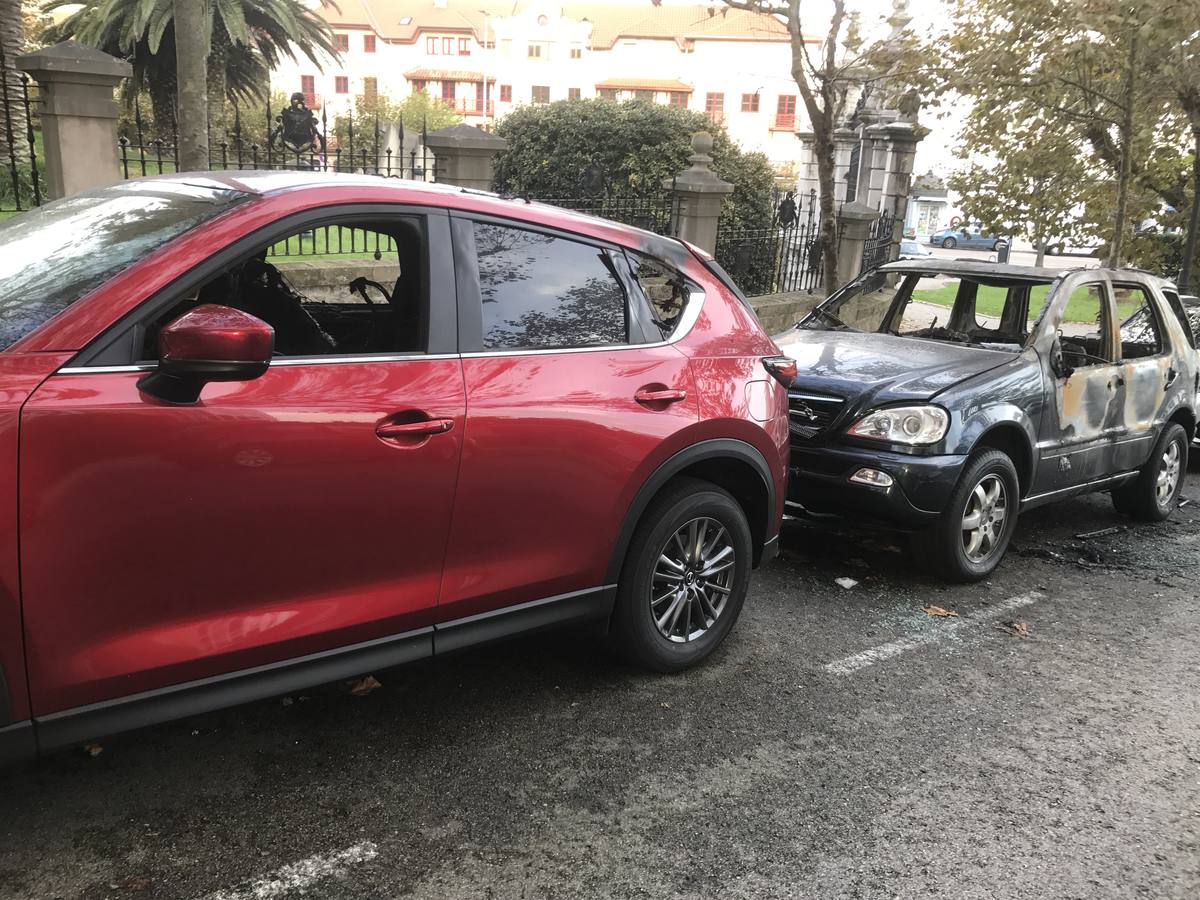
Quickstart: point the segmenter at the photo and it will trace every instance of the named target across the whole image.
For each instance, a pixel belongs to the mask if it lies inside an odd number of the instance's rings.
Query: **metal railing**
[[[0,151],[0,165],[3,169],[0,179],[0,215],[19,212],[42,204],[45,193],[43,174],[39,166],[39,150],[37,136],[38,103],[33,83],[27,74],[10,71],[2,49],[0,49]]]
[[[527,199],[601,217],[663,235],[672,236],[676,233],[678,212],[674,191],[665,191],[656,196],[632,196],[608,195],[597,197],[531,197]]]

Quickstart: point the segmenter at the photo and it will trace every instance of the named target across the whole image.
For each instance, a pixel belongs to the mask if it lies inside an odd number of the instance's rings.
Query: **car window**
[[[1120,335],[1122,360],[1159,355],[1164,350],[1164,342],[1156,312],[1147,292],[1144,287],[1114,285],[1114,293],[1118,308],[1118,314],[1121,318]]]
[[[1178,320],[1190,344],[1194,349],[1197,345],[1197,329],[1194,323],[1200,319],[1200,308],[1198,308],[1190,318],[1177,292],[1169,290],[1164,290],[1164,296],[1172,312]]]
[[[1058,327],[1064,362],[1074,369],[1111,363],[1114,359],[1110,338],[1109,306],[1106,300],[1104,286],[1098,282],[1077,286],[1070,295],[1063,309]]]
[[[249,195],[222,187],[168,182],[127,183],[77,194],[13,217],[0,225],[0,347],[10,346],[110,278],[178,236],[247,199]]]
[[[607,252],[594,246],[530,230],[478,222],[474,226],[482,306],[483,347],[488,350],[573,348],[625,344],[629,331],[628,301]]]
[[[665,339],[673,333],[681,318],[689,298],[691,289],[682,274],[659,260],[631,251],[626,251],[632,262],[635,278],[650,307],[654,323]]]
[[[205,282],[146,325],[140,347],[140,361],[157,359],[157,331],[197,304],[210,303],[234,307],[262,319],[275,329],[275,353],[279,356],[309,356],[423,352],[426,346],[427,294],[425,272],[425,237],[421,218],[398,217],[384,221],[354,221],[300,230],[258,250]]]

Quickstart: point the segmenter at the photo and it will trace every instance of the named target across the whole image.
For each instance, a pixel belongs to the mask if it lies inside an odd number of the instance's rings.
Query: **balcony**
[[[796,123],[796,117],[795,113],[776,113],[773,118],[771,130],[778,131],[795,131]]]
[[[453,101],[442,100],[461,115],[469,117],[494,116],[494,101],[489,100],[485,110],[483,101],[472,98],[461,98]]]

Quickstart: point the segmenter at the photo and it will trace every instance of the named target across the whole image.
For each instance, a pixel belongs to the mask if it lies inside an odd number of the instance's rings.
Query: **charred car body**
[[[1054,270],[966,261],[915,260],[890,263],[881,272],[896,279],[896,291],[871,289],[880,272],[853,281],[813,310],[779,345],[797,361],[798,377],[790,392],[791,471],[790,502],[804,511],[845,515],[914,531],[934,569],[949,580],[977,580],[989,574],[1002,558],[1021,510],[1085,492],[1110,490],[1118,510],[1149,521],[1165,518],[1176,505],[1186,469],[1188,445],[1196,433],[1197,357],[1185,311],[1173,284],[1134,270]]]

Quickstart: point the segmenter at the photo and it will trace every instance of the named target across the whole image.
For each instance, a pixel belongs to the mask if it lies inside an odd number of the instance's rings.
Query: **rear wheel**
[[[722,642],[738,617],[748,589],[753,541],[744,512],[732,496],[712,483],[681,477],[652,502],[633,537],[621,577],[610,635],[617,649],[638,665],[661,672],[679,671],[702,661]]]
[[[986,449],[971,456],[940,520],[921,536],[927,558],[934,572],[947,580],[955,582],[972,582],[988,577],[1003,557],[1015,528],[1019,507],[1019,485],[1015,468],[1010,458],[1000,450]]]
[[[1177,423],[1169,423],[1163,430],[1150,457],[1135,479],[1112,492],[1113,502],[1118,511],[1145,521],[1160,521],[1166,519],[1177,504],[1187,466],[1188,444],[1186,430]]]
[[[941,246],[945,249],[952,249],[957,246],[957,242],[955,238],[951,237],[947,237],[942,240]]]

